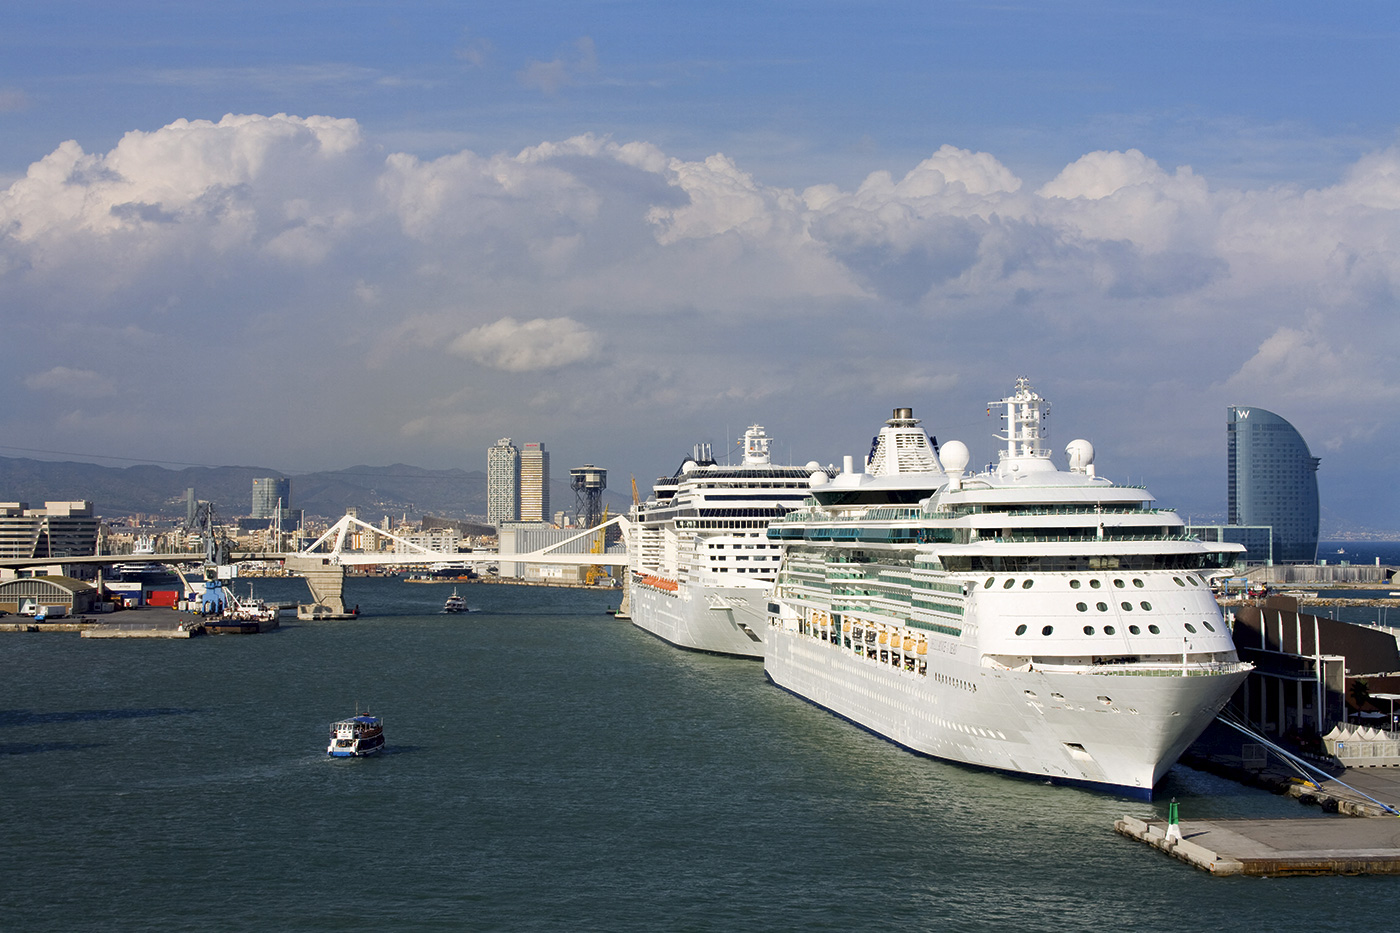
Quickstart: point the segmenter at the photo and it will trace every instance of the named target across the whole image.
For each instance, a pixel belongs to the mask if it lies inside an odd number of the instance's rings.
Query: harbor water
[[[1315,815],[1295,802],[1178,766],[1148,803],[974,770],[912,755],[767,684],[760,663],[681,652],[606,614],[617,592],[496,585],[458,586],[475,613],[439,614],[451,586],[351,578],[345,596],[364,613],[351,622],[285,623],[271,634],[170,641],[80,639],[77,635],[19,634],[0,637],[5,674],[0,680],[0,926],[7,930],[604,930],[608,931],[1246,929],[1313,932],[1366,926],[1356,911],[1400,894],[1395,878],[1216,879],[1114,834],[1115,817],[1161,818],[1174,797],[1184,818]],[[374,759],[334,760],[325,755],[328,724],[358,709],[384,717],[387,751]],[[264,599],[305,599],[300,581],[259,581]]]

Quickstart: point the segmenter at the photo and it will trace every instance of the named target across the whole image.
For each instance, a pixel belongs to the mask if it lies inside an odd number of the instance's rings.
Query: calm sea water
[[[1161,815],[1174,795],[1184,816],[1306,816],[1301,806],[1178,766],[1152,804],[975,771],[912,755],[766,684],[761,664],[680,652],[603,613],[617,596],[573,590],[482,585],[462,588],[478,614],[438,615],[449,587],[351,579],[346,595],[365,615],[351,622],[288,624],[273,634],[174,641],[92,640],[57,634],[0,636],[0,928],[7,930],[954,930],[1351,930],[1358,920],[1337,905],[1375,904],[1400,892],[1400,882],[1388,878],[1216,879],[1112,833],[1114,817]],[[385,716],[388,752],[376,759],[331,761],[324,754],[327,724],[357,706]],[[297,581],[267,581],[259,595],[302,597]]]

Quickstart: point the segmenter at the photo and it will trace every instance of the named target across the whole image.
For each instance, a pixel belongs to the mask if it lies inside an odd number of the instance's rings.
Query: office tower
[[[291,482],[290,478],[265,477],[252,479],[252,501],[250,517],[256,519],[273,519],[277,517],[279,508],[285,512],[291,508]]]
[[[1320,516],[1316,471],[1321,460],[1312,456],[1304,440],[1291,424],[1278,415],[1260,408],[1231,406],[1228,411],[1228,524],[1272,527],[1275,561],[1287,563],[1311,563],[1316,561]]]
[[[526,522],[547,522],[551,517],[549,495],[549,455],[542,443],[527,443],[520,452],[519,519]]]
[[[487,519],[489,523],[498,527],[503,524],[520,520],[520,452],[513,444],[511,438],[501,438],[488,451],[488,486]]]

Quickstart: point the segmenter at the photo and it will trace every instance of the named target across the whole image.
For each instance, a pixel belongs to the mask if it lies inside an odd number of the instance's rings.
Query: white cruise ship
[[[937,450],[909,409],[898,409],[880,432],[865,472],[813,476],[809,505],[769,525],[769,539],[787,547],[769,608],[764,670],[773,683],[909,749],[934,757],[1151,799],[1152,788],[1227,701],[1251,668],[1240,661],[1209,585],[1211,575],[1232,565],[1241,548],[1188,538],[1176,513],[1155,508],[1148,491],[1097,477],[1090,443],[1078,439],[1067,445],[1068,470],[1057,469],[1043,445],[1048,406],[1022,378],[1012,396],[999,401],[1007,427],[997,463],[968,475],[969,449],[956,440]]]
[[[679,647],[712,653],[762,658],[766,597],[779,567],[782,546],[764,535],[769,522],[800,506],[808,496],[809,476],[826,475],[814,462],[802,467],[774,465],[769,450],[771,440],[761,426],[753,425],[744,432],[742,463],[733,466],[716,464],[707,445],[698,445],[674,476],[658,479],[648,500],[634,507],[629,542],[630,577],[629,612],[635,625]]]

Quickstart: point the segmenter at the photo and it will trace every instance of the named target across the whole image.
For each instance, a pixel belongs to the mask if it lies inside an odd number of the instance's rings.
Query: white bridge
[[[513,563],[550,564],[581,566],[629,564],[628,554],[602,554],[602,542],[606,527],[617,525],[625,537],[631,533],[631,523],[622,516],[584,530],[563,540],[531,552],[502,554],[497,551],[477,551],[450,553],[431,549],[368,524],[347,514],[309,546],[297,553],[248,555],[256,558],[282,561],[287,570],[305,577],[314,603],[298,608],[299,618],[345,618],[349,616],[342,599],[345,566],[406,566],[438,565],[459,566],[498,563],[502,560]],[[346,539],[356,525],[392,542],[400,549],[393,552],[345,550]],[[565,554],[556,552],[570,543],[594,536],[598,550],[583,554]]]
[[[581,566],[603,564],[624,566],[628,564],[628,555],[624,553],[607,554],[600,552],[580,554],[555,553],[561,548],[576,541],[605,533],[604,529],[618,525],[625,539],[631,532],[631,523],[623,516],[619,516],[536,551],[501,555],[498,551],[475,551],[452,553],[431,549],[378,528],[347,514],[329,528],[322,536],[300,551],[283,557],[328,559],[331,564],[346,566],[391,566],[435,564],[489,564],[504,560],[508,562]],[[356,525],[380,538],[387,538],[402,550],[392,552],[365,552],[345,549],[346,540]],[[270,559],[277,559],[278,555],[264,555]]]

